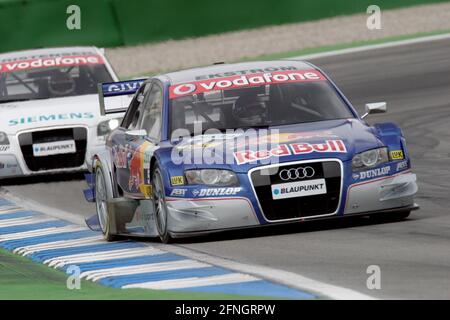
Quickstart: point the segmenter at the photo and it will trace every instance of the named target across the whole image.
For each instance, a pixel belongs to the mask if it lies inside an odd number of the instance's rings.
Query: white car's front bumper
[[[104,138],[97,136],[97,127],[89,127],[82,125],[72,125],[70,126],[65,126],[41,128],[37,128],[33,130],[22,131],[13,136],[11,134],[9,137],[10,144],[8,148],[4,147],[0,152],[0,179],[11,178],[23,176],[38,175],[51,174],[69,172],[77,172],[84,171],[88,169],[87,163],[90,159],[92,151],[99,148],[104,148],[105,141]],[[30,168],[30,164],[34,159],[28,155],[28,159],[25,159],[24,153],[19,142],[19,137],[21,134],[39,131],[50,130],[67,129],[70,128],[81,128],[86,130],[86,144],[84,152],[85,154],[83,158],[78,162],[79,165],[73,166],[62,163],[60,167],[56,166],[50,169],[38,169],[38,170]],[[67,153],[64,157],[73,157],[74,154]],[[39,161],[46,161],[42,157]]]

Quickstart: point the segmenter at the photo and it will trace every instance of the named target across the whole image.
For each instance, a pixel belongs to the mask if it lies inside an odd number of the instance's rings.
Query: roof
[[[51,48],[47,48],[9,52],[0,54],[0,62],[10,61],[27,60],[37,58],[45,58],[52,55],[73,55],[73,56],[89,54],[97,54],[101,53],[99,49],[95,47],[91,46],[87,46],[83,47],[67,47]]]
[[[225,77],[237,76],[249,74],[261,73],[278,71],[301,70],[314,70],[314,67],[305,62],[289,60],[278,60],[276,61],[264,61],[248,62],[229,64],[221,64],[203,67],[189,69],[168,73],[164,75],[168,77],[172,84],[187,83],[201,80]]]

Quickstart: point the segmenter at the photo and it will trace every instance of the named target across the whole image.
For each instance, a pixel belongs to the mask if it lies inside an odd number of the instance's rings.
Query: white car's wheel
[[[95,172],[95,191],[96,209],[100,226],[105,240],[110,241],[114,240],[115,236],[111,234],[110,229],[110,223],[108,211],[107,200],[109,199],[107,187],[104,174],[101,165],[97,165]]]
[[[152,179],[153,195],[153,205],[156,223],[158,233],[160,238],[163,243],[169,243],[171,239],[170,235],[168,232],[168,223],[167,225],[168,218],[168,214],[166,205],[165,201],[165,197],[164,186],[162,176],[160,169],[157,166],[153,173]]]

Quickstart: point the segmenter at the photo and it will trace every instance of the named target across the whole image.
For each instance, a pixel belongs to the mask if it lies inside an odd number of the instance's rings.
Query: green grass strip
[[[171,291],[140,289],[119,289],[103,286],[90,281],[81,280],[81,289],[69,290],[66,285],[68,275],[63,272],[32,261],[24,257],[13,254],[3,249],[0,249],[0,300],[113,300],[152,300],[185,299],[194,300],[217,299],[271,299],[267,297],[255,297],[235,295],[203,293]]]

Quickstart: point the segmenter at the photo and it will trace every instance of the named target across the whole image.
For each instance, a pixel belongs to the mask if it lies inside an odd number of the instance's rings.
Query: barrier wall
[[[219,2],[208,0],[6,0],[0,0],[0,52],[30,48],[53,46],[78,45],[93,45],[110,47],[125,45],[132,45],[162,40],[192,37],[263,26],[305,21],[355,13],[364,13],[373,0],[228,0]],[[449,0],[377,0],[376,3],[383,9],[387,9],[436,2],[445,2]],[[66,12],[67,6],[77,4],[81,9],[81,30],[67,30],[66,21],[69,16]]]

